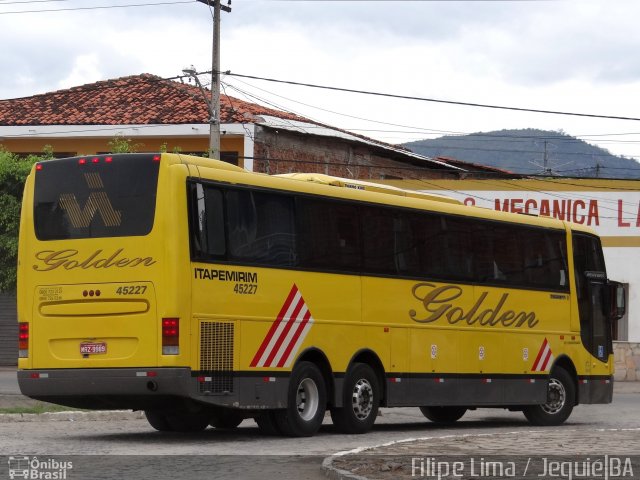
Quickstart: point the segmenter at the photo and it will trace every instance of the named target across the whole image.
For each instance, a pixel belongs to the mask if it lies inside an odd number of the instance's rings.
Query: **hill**
[[[522,174],[541,174],[545,172],[545,148],[547,159],[547,173],[564,176],[614,178],[640,178],[640,163],[633,159],[614,155],[606,150],[564,133],[560,132],[531,129],[505,130],[458,136],[446,136],[407,143],[403,145],[416,153],[432,157],[442,156],[503,169]]]

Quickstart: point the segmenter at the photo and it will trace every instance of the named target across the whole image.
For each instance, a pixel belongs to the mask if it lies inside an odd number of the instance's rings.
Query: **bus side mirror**
[[[613,281],[609,283],[610,287],[611,307],[611,320],[617,320],[621,318],[625,315],[626,311],[626,297],[624,285],[618,282],[613,282]]]

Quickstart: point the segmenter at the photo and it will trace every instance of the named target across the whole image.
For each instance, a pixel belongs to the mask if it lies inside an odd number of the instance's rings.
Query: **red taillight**
[[[162,329],[162,353],[166,355],[175,355],[179,354],[179,318],[163,318],[161,323]]]
[[[29,331],[29,323],[25,322],[20,322],[19,325],[18,341],[19,345],[19,358],[24,358],[28,357]]]
[[[81,165],[85,165],[86,163],[86,159],[84,158],[80,158],[78,162],[80,166]]]

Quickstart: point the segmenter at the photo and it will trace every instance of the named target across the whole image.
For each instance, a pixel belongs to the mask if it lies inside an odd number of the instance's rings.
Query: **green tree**
[[[134,144],[131,139],[127,139],[122,136],[116,136],[108,142],[110,153],[116,154],[117,153],[135,153],[144,144]]]
[[[26,158],[21,158],[5,150],[0,145],[0,291],[15,291],[16,285],[17,254],[18,246],[18,237],[23,188],[26,179],[34,163],[51,157],[51,149],[46,147],[44,156],[30,156]]]

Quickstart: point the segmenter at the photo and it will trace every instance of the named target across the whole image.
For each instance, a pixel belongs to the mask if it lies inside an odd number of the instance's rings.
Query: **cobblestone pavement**
[[[636,456],[640,454],[640,427],[625,429],[581,429],[563,428],[552,430],[542,428],[497,433],[463,434],[406,440],[376,447],[339,454],[325,460],[323,467],[329,477],[343,479],[358,479],[385,480],[424,477],[424,466],[426,459],[439,460],[446,457],[448,463],[458,460],[467,460],[471,457],[475,457],[476,462],[498,458],[507,462],[511,456],[519,457],[518,461],[533,457],[541,458],[555,455],[570,456],[594,456],[594,460],[606,451],[615,456]],[[640,478],[639,472],[633,478]]]
[[[472,457],[476,462],[497,460],[504,462],[512,458],[521,464],[531,458],[540,463],[544,457],[562,456],[566,459],[572,456],[584,460],[600,460],[604,455],[630,457],[634,471],[629,478],[640,479],[640,418],[633,418],[628,428],[595,428],[588,426],[530,427],[513,431],[484,433],[463,433],[408,439],[372,447],[366,447],[338,453],[324,460],[323,467],[328,477],[343,480],[390,480],[416,478],[444,479],[445,477],[460,480],[464,478],[477,478],[485,476],[476,468],[475,475],[439,475],[433,471],[434,462],[442,460],[450,466],[457,460],[465,461],[466,469],[462,472],[469,473],[469,462]],[[640,381],[627,384],[621,383],[616,384],[616,393],[640,394]],[[507,477],[510,475],[491,475],[490,478]],[[429,470],[428,459],[433,470]],[[559,475],[561,479],[569,475]]]

